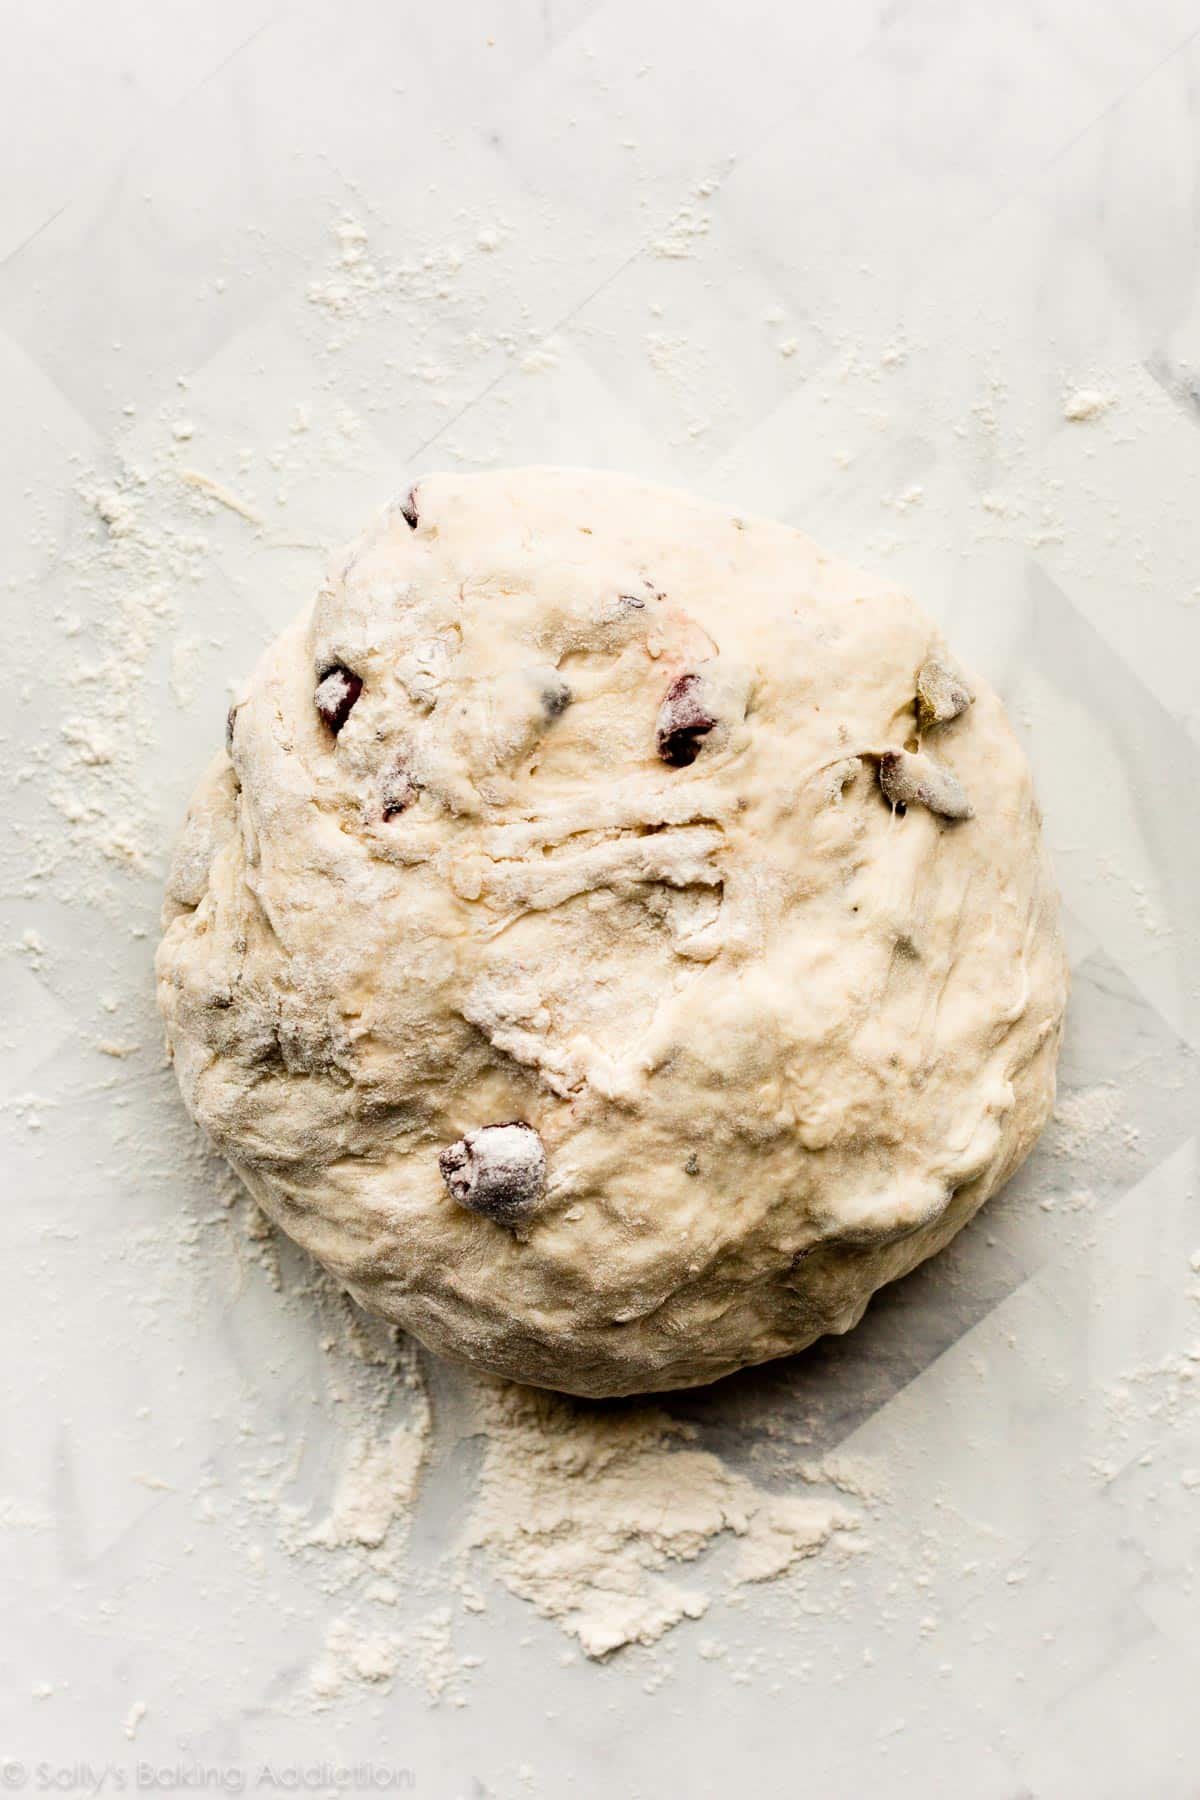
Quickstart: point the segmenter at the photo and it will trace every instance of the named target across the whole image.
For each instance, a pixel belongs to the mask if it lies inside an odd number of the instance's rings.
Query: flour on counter
[[[416,1491],[427,1448],[430,1426],[428,1403],[421,1394],[417,1423],[398,1427],[377,1443],[364,1436],[355,1439],[329,1514],[312,1532],[309,1542],[329,1549],[355,1543],[371,1549],[380,1545],[397,1519],[404,1521]]]
[[[365,1634],[348,1618],[339,1618],[332,1622],[326,1633],[322,1652],[310,1675],[310,1684],[314,1696],[324,1701],[339,1697],[350,1682],[380,1684],[389,1683],[395,1675],[399,1662],[399,1645],[393,1634]]]
[[[210,500],[245,519],[250,524],[261,526],[264,522],[260,512],[219,481],[200,471],[186,467],[180,473],[180,479],[184,484]]]
[[[1084,387],[1071,391],[1064,400],[1063,416],[1067,421],[1077,423],[1090,422],[1100,418],[1116,404],[1116,396],[1094,388]]]
[[[258,1473],[242,1492],[259,1519],[275,1515],[280,1545],[310,1568],[323,1591],[343,1601],[309,1671],[306,1691],[327,1703],[358,1688],[402,1681],[424,1691],[431,1703],[465,1704],[465,1687],[481,1659],[457,1642],[457,1632],[488,1609],[488,1586],[495,1580],[577,1641],[588,1658],[602,1658],[628,1645],[652,1646],[683,1620],[700,1618],[721,1594],[733,1604],[746,1584],[774,1581],[826,1548],[848,1552],[860,1545],[861,1506],[879,1498],[871,1472],[849,1459],[778,1465],[774,1478],[790,1483],[785,1493],[760,1486],[700,1445],[697,1429],[656,1407],[595,1405],[470,1374],[456,1373],[452,1412],[438,1439],[424,1352],[356,1308],[320,1273],[296,1304],[316,1302],[332,1326],[323,1339],[331,1389],[348,1431],[329,1502],[303,1511],[288,1498],[304,1460],[304,1443],[278,1447],[278,1476],[264,1484]],[[477,1475],[465,1473],[454,1498],[459,1527],[441,1531],[433,1558],[412,1546],[426,1488],[467,1444],[480,1449]],[[686,1577],[721,1546],[728,1552],[706,1568],[703,1584]],[[657,1667],[656,1686],[670,1672]]]
[[[858,1523],[855,1515],[832,1499],[773,1494],[695,1446],[695,1431],[655,1409],[609,1410],[583,1406],[538,1391],[498,1385],[484,1395],[485,1445],[478,1500],[467,1528],[466,1544],[486,1550],[504,1584],[577,1639],[588,1656],[600,1657],[627,1643],[651,1644],[684,1618],[700,1618],[709,1606],[709,1595],[677,1578],[725,1533],[736,1541],[732,1583],[772,1579]]]
[[[1106,1083],[1060,1098],[1050,1124],[1050,1141],[1056,1156],[1076,1157],[1098,1139],[1116,1128],[1122,1109],[1120,1092],[1113,1083]]]
[[[147,1715],[149,1709],[145,1701],[137,1700],[131,1706],[124,1722],[123,1728],[125,1737],[130,1740],[134,1739],[141,1722]]]
[[[114,874],[153,876],[163,863],[173,822],[163,818],[160,747],[156,725],[158,666],[167,660],[169,688],[182,711],[191,704],[199,685],[197,664],[203,645],[195,634],[174,638],[194,591],[211,569],[211,550],[164,450],[150,458],[119,458],[115,467],[78,477],[75,491],[81,506],[57,554],[59,588],[68,603],[55,610],[53,621],[62,642],[55,673],[61,708],[47,741],[34,747],[20,779],[37,781],[57,819],[55,832],[29,831],[25,857],[37,883],[52,879],[56,899],[106,905],[126,921],[128,902],[117,898],[110,885]]]
[[[696,254],[698,240],[705,238],[711,229],[711,215],[704,206],[717,191],[718,183],[709,178],[697,184],[692,196],[682,204],[651,246],[654,256],[666,259],[686,259]]]
[[[41,973],[46,959],[46,944],[39,932],[31,927],[23,931],[17,947],[27,956],[30,968],[36,973]]]
[[[1190,1443],[1195,1443],[1197,1403],[1200,1398],[1200,1336],[1182,1350],[1170,1352],[1155,1361],[1132,1368],[1106,1390],[1105,1399],[1108,1421],[1107,1455],[1094,1464],[1095,1473],[1106,1486],[1117,1478],[1135,1460],[1148,1467],[1160,1452],[1163,1439],[1185,1435]],[[1185,1469],[1183,1485],[1190,1489],[1194,1484],[1186,1479]]]

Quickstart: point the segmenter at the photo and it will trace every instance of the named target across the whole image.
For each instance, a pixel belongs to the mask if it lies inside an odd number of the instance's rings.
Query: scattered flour
[[[182,710],[188,710],[197,698],[198,686],[198,667],[203,649],[203,641],[199,636],[192,634],[179,638],[172,646],[169,663],[169,687],[176,704]]]
[[[356,1544],[369,1548],[379,1547],[396,1521],[407,1522],[408,1509],[416,1494],[421,1469],[427,1450],[430,1427],[429,1404],[422,1392],[419,1398],[416,1423],[399,1426],[378,1443],[363,1435],[354,1441],[328,1517],[311,1532],[309,1544],[330,1548]]]
[[[453,1613],[450,1604],[442,1604],[406,1628],[410,1664],[432,1699],[440,1698],[466,1669],[474,1665],[476,1659],[462,1658],[455,1651],[452,1628]]]
[[[1077,423],[1089,422],[1099,419],[1116,404],[1116,396],[1091,387],[1082,387],[1072,391],[1066,396],[1063,406],[1063,416],[1066,421]]]
[[[309,301],[336,316],[360,310],[369,298],[386,290],[389,284],[386,275],[382,274],[368,254],[368,232],[359,220],[347,218],[335,225],[334,234],[339,250],[337,272],[311,281],[307,290]]]
[[[1044,1195],[1038,1203],[1041,1210],[1045,1212],[1053,1212],[1057,1211],[1074,1214],[1094,1212],[1097,1203],[1095,1194],[1089,1189],[1081,1188],[1070,1191],[1064,1195],[1050,1194]]]
[[[546,1393],[506,1386],[487,1391],[484,1402],[485,1446],[478,1499],[467,1529],[466,1545],[487,1551],[506,1586],[578,1639],[587,1655],[598,1658],[628,1643],[652,1644],[683,1618],[700,1618],[710,1604],[707,1594],[676,1580],[673,1565],[692,1564],[725,1532],[737,1540],[733,1582],[771,1580],[857,1523],[856,1516],[829,1499],[772,1494],[694,1445],[694,1431],[657,1410],[611,1411],[585,1408]]]
[[[305,1692],[325,1704],[358,1688],[406,1681],[435,1702],[465,1705],[465,1685],[481,1660],[456,1644],[456,1626],[488,1610],[487,1589],[496,1580],[576,1640],[587,1656],[600,1659],[628,1644],[654,1645],[680,1621],[702,1617],[718,1592],[734,1603],[741,1585],[777,1579],[827,1546],[854,1549],[861,1508],[842,1503],[845,1495],[870,1503],[878,1496],[869,1472],[853,1461],[785,1465],[792,1492],[770,1492],[698,1445],[696,1429],[656,1408],[599,1407],[461,1372],[440,1438],[423,1374],[425,1353],[357,1309],[319,1273],[297,1304],[316,1302],[331,1324],[324,1340],[332,1392],[349,1427],[331,1497],[322,1509],[298,1507],[290,1497],[304,1461],[304,1444],[279,1445],[274,1462],[241,1486],[252,1512],[244,1548],[254,1562],[263,1520],[274,1516],[279,1547],[306,1564],[324,1591],[343,1600],[310,1668]],[[411,1542],[425,1487],[467,1441],[481,1446],[479,1474],[456,1500],[466,1518],[461,1530],[414,1555]],[[684,1575],[721,1543],[728,1549],[700,1587]]]
[[[1081,1090],[1060,1100],[1053,1115],[1051,1140],[1056,1156],[1075,1157],[1117,1126],[1122,1109],[1120,1092],[1113,1083],[1104,1083],[1092,1088]]]
[[[393,1634],[366,1633],[348,1617],[332,1621],[326,1633],[321,1654],[310,1674],[310,1685],[314,1696],[320,1700],[331,1700],[341,1695],[349,1683],[389,1684],[395,1674],[400,1661],[398,1641]]]
[[[715,190],[714,184],[702,183],[696,191],[695,198],[681,206],[651,247],[654,255],[663,259],[676,260],[690,258],[696,254],[698,241],[707,236],[711,228],[711,215],[704,209],[703,202],[709,198]]]
[[[551,337],[536,345],[522,356],[519,365],[523,373],[531,375],[554,371],[559,365],[561,348],[558,339]]]
[[[22,933],[18,946],[26,956],[33,972],[40,972],[45,964],[47,949],[45,942],[38,931],[32,928],[26,928]]]
[[[143,1701],[137,1699],[131,1706],[124,1722],[123,1728],[125,1737],[130,1740],[134,1738],[143,1719],[147,1716],[148,1710],[147,1704]]]
[[[47,1533],[53,1529],[54,1520],[45,1510],[10,1496],[0,1495],[0,1532],[13,1531]]]
[[[185,485],[204,497],[238,515],[253,525],[260,526],[264,523],[261,513],[218,480],[200,471],[190,468],[186,468],[180,471],[180,479]]]
[[[1135,1455],[1149,1441],[1159,1444],[1165,1438],[1186,1433],[1189,1442],[1194,1444],[1200,1388],[1200,1337],[1180,1351],[1170,1352],[1155,1361],[1130,1369],[1105,1391],[1109,1445],[1106,1457],[1095,1464],[1096,1475],[1107,1485],[1129,1466],[1131,1458],[1149,1463],[1154,1452],[1144,1450],[1140,1459]],[[1184,1485],[1190,1488],[1185,1472]]]
[[[27,858],[39,877],[56,876],[65,898],[95,899],[104,867],[132,875],[155,872],[162,864],[168,832],[161,814],[161,779],[150,672],[183,609],[182,593],[205,574],[209,551],[184,503],[172,505],[160,480],[138,464],[128,463],[101,484],[82,483],[83,527],[77,539],[61,550],[61,587],[86,607],[91,621],[85,630],[74,610],[56,617],[64,642],[58,677],[64,708],[53,745],[38,760],[38,776],[59,822],[54,834],[41,834],[27,846]]]

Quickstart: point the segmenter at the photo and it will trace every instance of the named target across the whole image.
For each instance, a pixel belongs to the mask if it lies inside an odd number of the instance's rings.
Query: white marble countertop
[[[7,178],[0,199],[0,560],[8,649],[0,966],[7,1402],[0,1444],[0,1778],[15,1791],[178,1790],[199,1766],[254,1786],[260,1767],[321,1764],[315,1791],[352,1787],[331,1765],[373,1759],[426,1796],[967,1794],[974,1800],[1184,1800],[1200,1793],[1193,1705],[1200,1675],[1200,1240],[1195,1137],[1200,1025],[1200,286],[1200,10],[1180,0],[768,4],[765,0],[452,0],[445,4],[69,1],[6,21]],[[879,1299],[858,1331],[803,1358],[669,1403],[731,1466],[761,1471],[779,1432],[879,1472],[861,1555],[730,1594],[718,1551],[693,1571],[712,1596],[706,1620],[597,1665],[500,1584],[451,1626],[457,1672],[438,1698],[399,1676],[314,1703],[308,1673],[348,1599],[336,1568],[289,1552],[278,1506],[319,1504],[344,1446],[361,1367],[303,1258],[260,1237],[184,1121],[162,1057],[149,973],[165,847],[223,717],[229,684],[312,591],[325,550],[422,469],[526,461],[620,466],[797,522],[829,548],[902,579],[1004,695],[1033,758],[1068,917],[1075,984],[1057,1122],[1021,1176],[939,1260]],[[410,1560],[433,1570],[468,1480],[469,1442],[454,1433],[457,1376],[430,1364],[434,1462],[415,1509]],[[440,1601],[434,1585],[395,1600],[393,1629],[419,1631]]]

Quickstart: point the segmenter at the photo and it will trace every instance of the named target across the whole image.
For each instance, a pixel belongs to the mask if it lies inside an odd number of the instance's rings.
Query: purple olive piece
[[[670,767],[683,767],[691,765],[700,753],[703,738],[714,729],[718,721],[705,702],[704,685],[700,676],[693,672],[680,675],[667,691],[660,708],[656,723],[656,744],[659,757]]]
[[[541,690],[541,698],[543,710],[547,719],[553,720],[561,715],[571,703],[573,696],[569,684],[556,672],[552,672],[544,679]]]
[[[538,1132],[525,1121],[512,1121],[472,1131],[439,1153],[439,1169],[451,1197],[462,1206],[503,1223],[513,1222],[537,1203],[545,1187],[546,1155]]]
[[[315,704],[321,717],[335,736],[340,732],[362,691],[363,683],[361,678],[343,665],[337,664],[329,668],[322,674],[315,692]]]
[[[399,510],[402,516],[411,529],[415,531],[419,524],[418,501],[418,489],[415,484],[409,491]]]
[[[382,817],[386,822],[407,810],[417,798],[419,789],[403,762],[397,762],[385,776],[382,785]]]

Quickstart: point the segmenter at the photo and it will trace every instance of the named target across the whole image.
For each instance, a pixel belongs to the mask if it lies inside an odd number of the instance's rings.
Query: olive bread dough
[[[954,665],[935,627],[903,593],[822,553],[798,531],[611,474],[532,469],[427,479],[382,513],[261,662],[229,716],[227,742],[197,789],[169,877],[157,983],[170,1049],[186,1105],[267,1212],[366,1305],[446,1354],[524,1381],[597,1397],[701,1383],[852,1327],[873,1293],[942,1247],[1025,1158],[1050,1112],[1067,983],[1058,907],[1027,764],[992,690]]]

